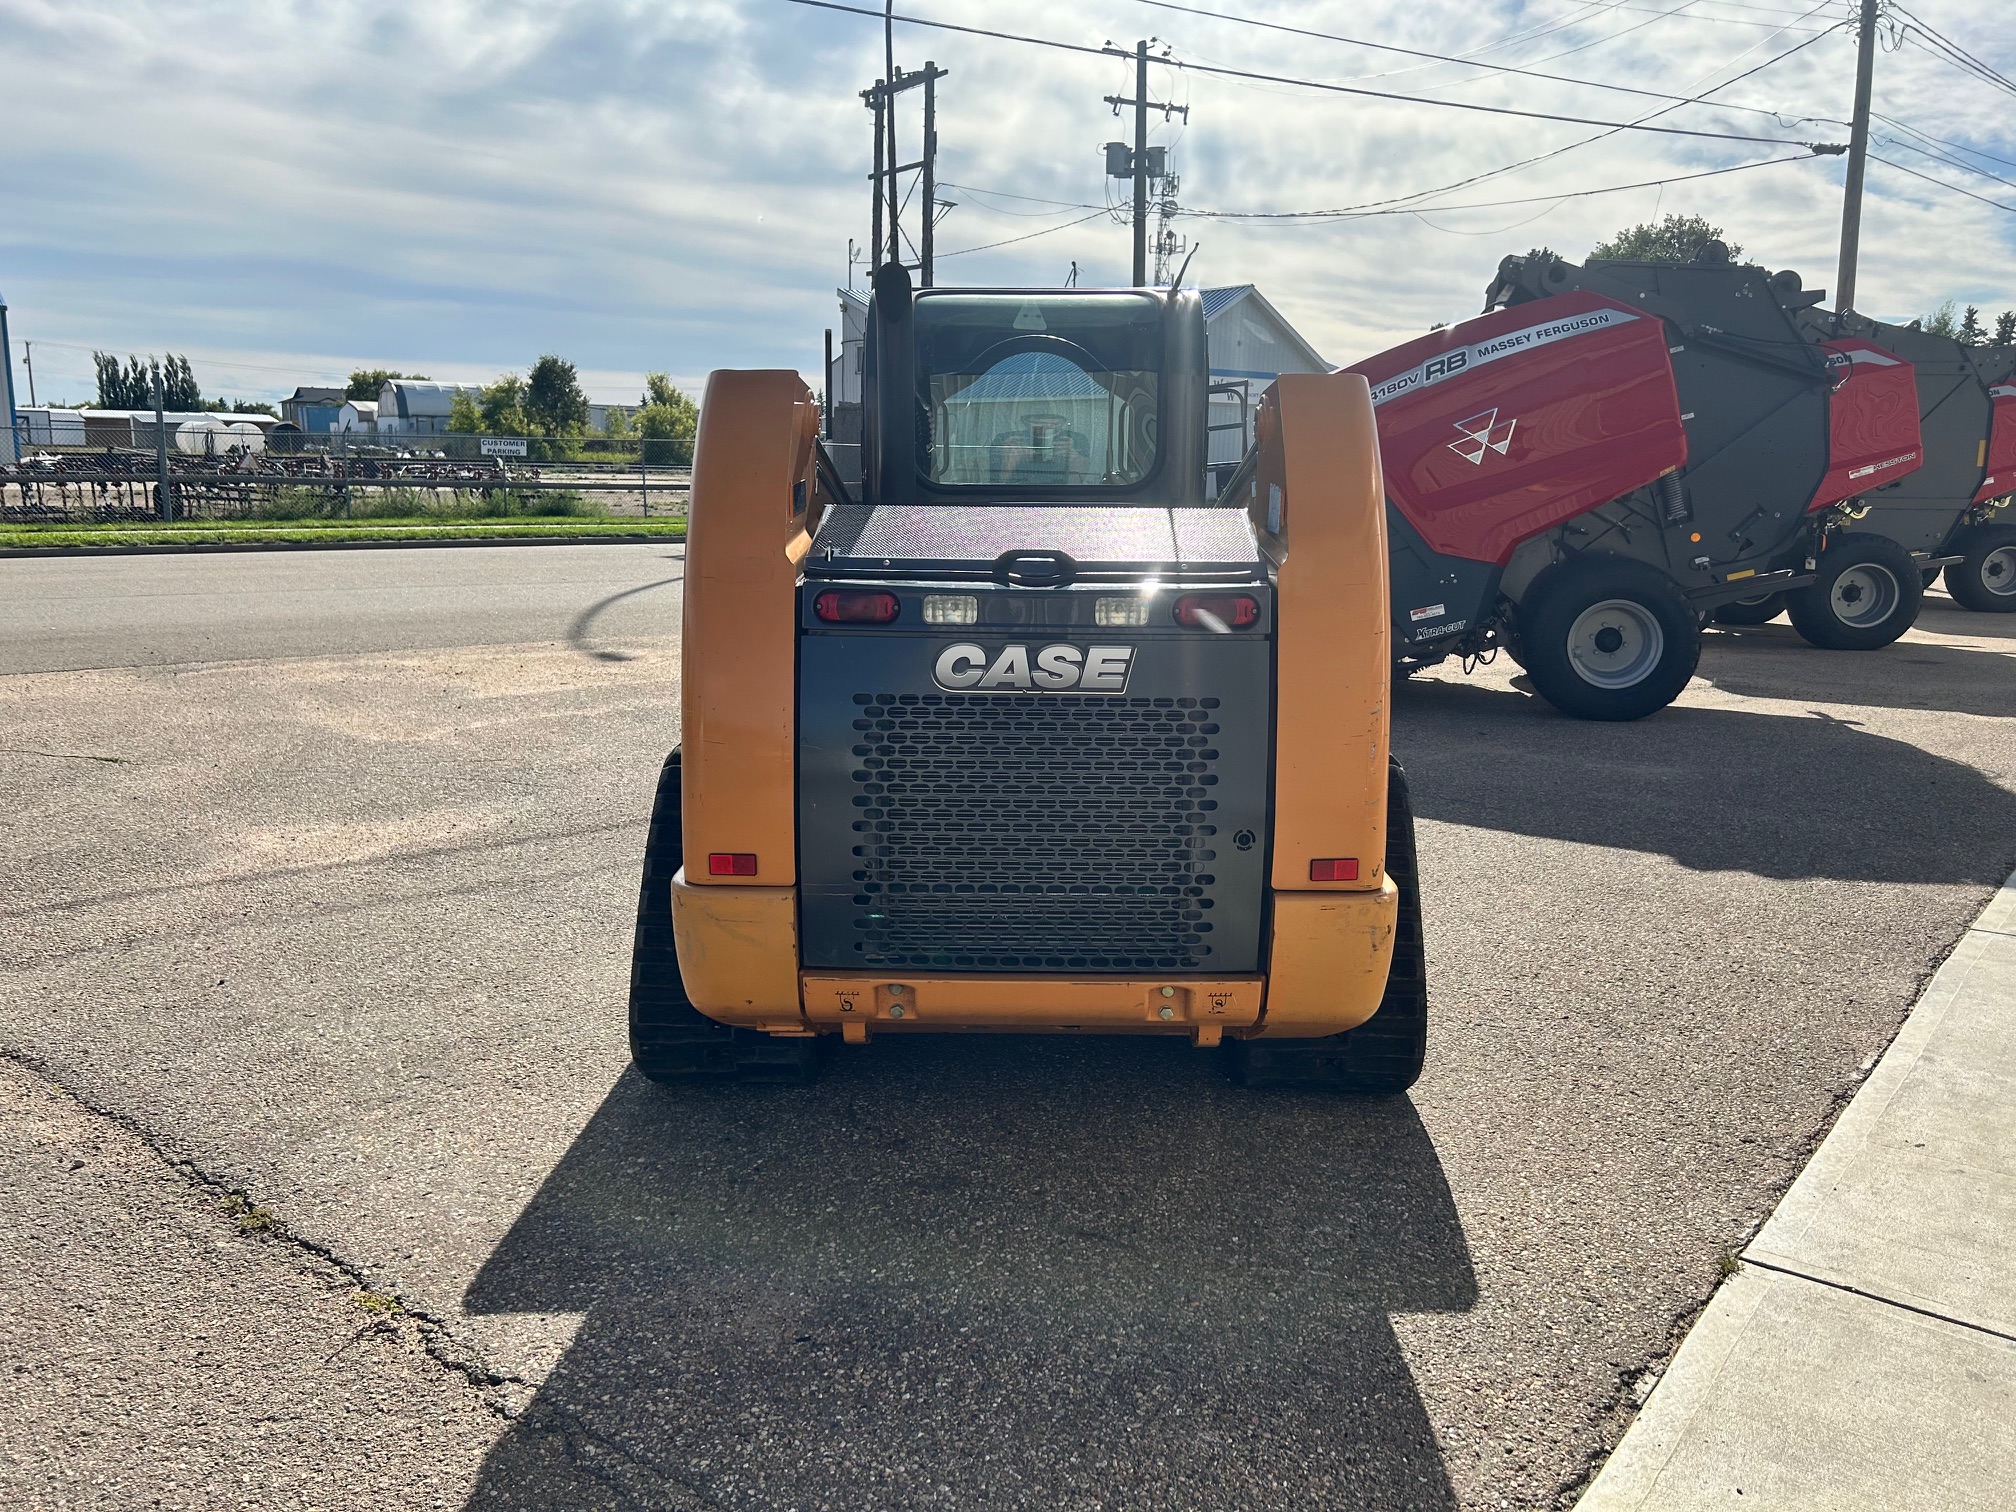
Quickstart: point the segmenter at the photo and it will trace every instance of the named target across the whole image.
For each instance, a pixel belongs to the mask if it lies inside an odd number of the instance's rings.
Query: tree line
[[[459,390],[451,400],[450,432],[572,440],[587,433],[589,404],[574,364],[552,353],[538,357],[524,376],[509,372],[472,392]],[[634,415],[611,412],[607,434],[617,438],[633,437],[654,440],[692,440],[697,427],[698,409],[694,401],[674,385],[666,373],[650,373]]]
[[[1635,261],[1686,262],[1711,241],[1722,241],[1732,261],[1742,261],[1742,246],[1727,241],[1723,229],[1696,215],[1668,214],[1659,221],[1631,226],[1596,244],[1589,254],[1590,258]],[[1995,317],[1992,332],[1983,324],[1981,307],[1949,300],[1916,321],[1926,332],[1953,339],[1965,345],[2016,346],[2016,309],[2006,309]],[[1548,249],[1540,248],[1535,253],[1548,253]]]
[[[159,404],[167,412],[207,411],[212,412],[275,414],[272,405],[260,401],[205,399],[187,357],[169,353],[158,361],[129,356],[124,364],[113,354],[94,351],[98,408],[149,411],[156,407],[155,387],[158,379],[161,391]]]

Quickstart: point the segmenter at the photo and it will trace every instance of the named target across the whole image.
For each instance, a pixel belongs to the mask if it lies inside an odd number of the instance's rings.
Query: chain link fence
[[[443,517],[669,515],[684,513],[690,489],[692,441],[597,436],[565,439],[438,434],[303,433],[286,427],[267,429],[228,415],[186,420],[83,415],[25,415],[14,427],[16,463],[0,464],[0,522],[84,523],[134,521]]]

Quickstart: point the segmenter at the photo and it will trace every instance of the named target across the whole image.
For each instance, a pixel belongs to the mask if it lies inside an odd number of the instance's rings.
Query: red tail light
[[[896,596],[890,592],[828,590],[819,593],[814,600],[815,616],[825,623],[890,623],[898,617],[900,604]]]
[[[1332,882],[1355,881],[1359,879],[1359,861],[1355,858],[1312,859],[1310,866],[1310,880],[1320,882]]]
[[[752,853],[711,853],[708,858],[708,871],[711,876],[753,876],[757,874],[757,856]]]
[[[1177,598],[1174,608],[1175,622],[1186,627],[1203,628],[1221,633],[1253,626],[1259,619],[1259,605],[1255,598],[1245,595],[1210,595],[1190,594]]]

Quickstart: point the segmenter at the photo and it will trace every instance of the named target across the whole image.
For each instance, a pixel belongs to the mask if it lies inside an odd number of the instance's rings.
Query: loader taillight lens
[[[711,876],[753,876],[757,874],[757,856],[752,853],[711,853],[708,857],[708,871]]]
[[[1176,622],[1180,625],[1223,633],[1252,626],[1259,620],[1259,605],[1255,598],[1245,595],[1211,595],[1189,594],[1176,599],[1174,611]]]
[[[817,594],[814,603],[815,616],[825,623],[890,623],[898,617],[900,606],[897,596],[889,592],[828,590]]]
[[[1357,881],[1359,877],[1359,862],[1357,858],[1313,859],[1310,865],[1310,880],[1320,882],[1336,882]]]

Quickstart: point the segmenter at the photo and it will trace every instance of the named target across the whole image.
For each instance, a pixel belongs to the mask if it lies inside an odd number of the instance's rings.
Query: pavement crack
[[[110,764],[130,764],[130,759],[121,756],[91,753],[58,752],[27,748],[0,748],[0,756],[25,756],[52,759],[86,761]]]
[[[2016,1343],[2016,1333],[1975,1322],[1930,1308],[1906,1302],[1885,1293],[1816,1275],[1789,1266],[1744,1254],[1742,1264],[1838,1291],[1935,1321],[1986,1335],[2007,1342]]]
[[[482,1405],[503,1422],[515,1421],[520,1411],[510,1398],[538,1384],[491,1368],[478,1347],[459,1337],[445,1320],[373,1285],[365,1270],[325,1244],[295,1232],[240,1187],[169,1150],[138,1120],[116,1109],[99,1104],[60,1078],[43,1059],[13,1046],[0,1046],[0,1058],[21,1068],[90,1115],[119,1127],[223,1214],[234,1218],[239,1233],[320,1263],[338,1273],[374,1316],[359,1335],[390,1326],[393,1315],[410,1319],[421,1351],[440,1369],[471,1386]]]
[[[345,860],[274,866],[213,877],[85,895],[21,909],[0,910],[0,920],[35,919],[107,905],[222,888],[355,871],[364,868],[433,861],[617,833],[641,827],[637,820],[583,825],[516,835],[496,836],[445,845],[404,848]]]
[[[422,1353],[441,1372],[462,1382],[508,1434],[547,1432],[557,1436],[569,1464],[634,1507],[675,1512],[721,1512],[721,1504],[665,1471],[660,1471],[562,1405],[526,1400],[541,1384],[491,1367],[479,1347],[458,1335],[446,1320],[374,1285],[365,1270],[328,1245],[295,1232],[239,1186],[170,1151],[137,1118],[98,1103],[61,1079],[43,1059],[14,1046],[0,1046],[0,1058],[22,1069],[91,1116],[117,1126],[224,1216],[234,1219],[239,1233],[325,1267],[342,1277],[329,1288],[347,1287],[368,1319],[328,1357],[332,1360],[374,1333],[400,1334],[400,1322],[407,1322]]]

